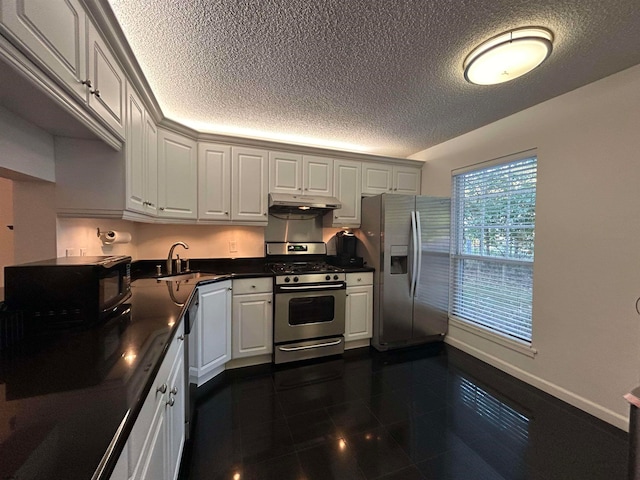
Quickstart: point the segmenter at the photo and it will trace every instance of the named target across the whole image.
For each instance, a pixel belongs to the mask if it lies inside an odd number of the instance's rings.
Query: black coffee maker
[[[357,257],[356,254],[358,239],[352,232],[346,231],[341,231],[336,233],[336,246],[337,262],[338,266],[347,267],[363,267],[363,261],[362,257]]]

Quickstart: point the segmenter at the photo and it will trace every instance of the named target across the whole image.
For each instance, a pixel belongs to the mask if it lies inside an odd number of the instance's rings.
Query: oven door
[[[290,285],[277,287],[275,297],[274,326],[274,343],[288,342],[340,335],[344,335],[345,327],[346,287],[344,281],[336,284],[320,285]]]

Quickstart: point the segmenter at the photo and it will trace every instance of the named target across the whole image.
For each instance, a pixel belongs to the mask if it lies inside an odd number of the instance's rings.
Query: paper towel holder
[[[100,239],[104,246],[110,246],[115,243],[128,243],[131,241],[131,237],[130,233],[126,232],[119,232],[111,230],[105,231],[100,231],[100,228],[97,228],[97,235]]]

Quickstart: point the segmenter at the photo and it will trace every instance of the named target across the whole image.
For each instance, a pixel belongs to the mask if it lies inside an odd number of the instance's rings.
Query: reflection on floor
[[[193,439],[186,448],[180,478],[192,480],[328,480],[373,479],[382,480],[447,479],[482,480],[566,480],[627,479],[627,434],[539,391],[451,347],[438,344],[410,351],[381,354],[369,349],[347,352],[343,358],[276,368],[267,365],[230,373],[198,403]]]

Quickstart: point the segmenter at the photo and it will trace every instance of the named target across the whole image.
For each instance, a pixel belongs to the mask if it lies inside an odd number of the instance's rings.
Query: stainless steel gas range
[[[326,263],[326,245],[322,242],[273,242],[266,245],[269,270],[275,274],[274,287],[274,360],[275,364],[344,353],[344,346],[346,287],[346,276],[342,269],[337,268]]]

